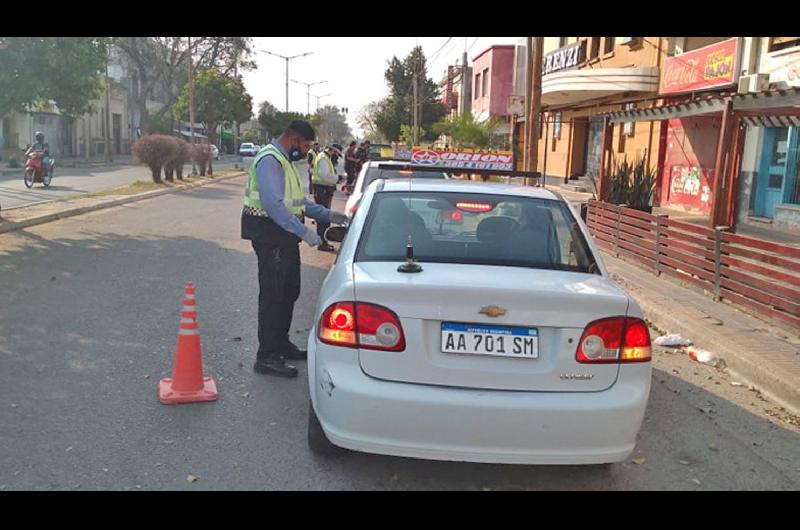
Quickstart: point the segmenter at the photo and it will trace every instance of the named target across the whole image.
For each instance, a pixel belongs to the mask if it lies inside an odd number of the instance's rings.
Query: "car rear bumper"
[[[607,390],[599,392],[568,393],[477,390],[383,381],[368,376],[359,368],[357,351],[320,344],[314,339],[309,341],[309,382],[315,411],[327,436],[335,445],[363,452],[438,460],[527,464],[596,464],[622,461],[632,453],[643,418],[650,388],[651,367],[649,363],[622,365],[617,383]]]

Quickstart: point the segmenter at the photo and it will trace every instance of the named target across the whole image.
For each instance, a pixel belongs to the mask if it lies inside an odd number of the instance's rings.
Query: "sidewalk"
[[[602,256],[612,278],[637,300],[645,316],[657,328],[666,333],[678,333],[692,341],[698,347],[710,351],[724,360],[729,370],[793,412],[800,413],[800,335],[790,336],[789,332],[741,311],[731,304],[714,302],[711,298],[664,275],[659,276],[603,251]]]
[[[660,276],[601,250],[603,259],[613,279],[636,299],[646,317],[656,327],[666,333],[678,333],[691,340],[700,348],[708,350],[722,358],[730,370],[788,409],[800,414],[800,333],[791,336],[790,332],[742,310],[732,304],[716,302],[708,296],[674,278],[664,275]],[[547,184],[547,188],[560,194],[576,207],[594,196],[590,193],[583,193],[566,190],[557,185]],[[740,226],[740,233],[750,235],[749,227]],[[797,243],[792,237],[787,236],[785,243]]]

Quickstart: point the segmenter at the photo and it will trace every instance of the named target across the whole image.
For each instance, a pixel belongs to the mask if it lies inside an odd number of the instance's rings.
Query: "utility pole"
[[[105,163],[111,163],[112,161],[110,140],[111,136],[110,126],[111,122],[110,111],[110,79],[108,73],[108,53],[107,51],[106,64],[106,98],[105,105],[105,139]]]
[[[239,149],[239,126],[238,122],[234,121],[233,123],[234,149],[234,156],[238,155]],[[234,78],[238,80],[238,64],[240,51],[237,40],[234,68]]]
[[[195,133],[194,128],[194,91],[193,68],[193,61],[191,45],[191,37],[187,37],[188,41],[188,66],[190,105],[189,103],[190,119],[190,129],[192,149],[193,153],[192,160],[192,175],[196,175],[197,171],[194,159]]]
[[[543,37],[528,37],[528,82],[526,102],[527,111],[526,122],[526,134],[525,171],[536,171],[538,164],[538,151],[539,129],[541,106],[541,76]]]
[[[289,113],[289,60],[309,55],[314,52],[308,52],[292,56],[285,56],[271,52],[267,50],[260,50],[271,55],[284,59],[286,63],[286,70],[285,68],[286,76],[285,88],[286,92],[285,112]]]
[[[301,82],[303,81],[292,80],[292,82],[305,85],[307,88],[307,115],[310,115],[310,86],[316,85],[319,84],[325,83],[328,81],[320,81],[311,83]]]

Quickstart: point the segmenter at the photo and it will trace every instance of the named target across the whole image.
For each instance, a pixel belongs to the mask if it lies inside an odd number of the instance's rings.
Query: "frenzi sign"
[[[480,169],[513,170],[513,156],[511,151],[487,151],[466,149],[462,150],[452,150],[434,149],[416,146],[412,149],[411,162],[417,165],[427,165],[433,167],[442,167],[460,169]]]
[[[585,45],[586,41],[582,41],[563,47],[548,54],[543,59],[543,70],[542,75],[546,75],[558,71],[576,67],[577,65],[585,60]]]

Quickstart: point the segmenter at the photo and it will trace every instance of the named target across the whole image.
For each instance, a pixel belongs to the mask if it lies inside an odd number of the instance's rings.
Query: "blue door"
[[[755,211],[756,215],[769,218],[774,218],[775,206],[784,202],[784,197],[795,184],[796,174],[796,164],[794,160],[790,161],[789,157],[797,152],[798,138],[798,129],[794,127],[787,128],[767,128],[765,132],[756,196]]]

